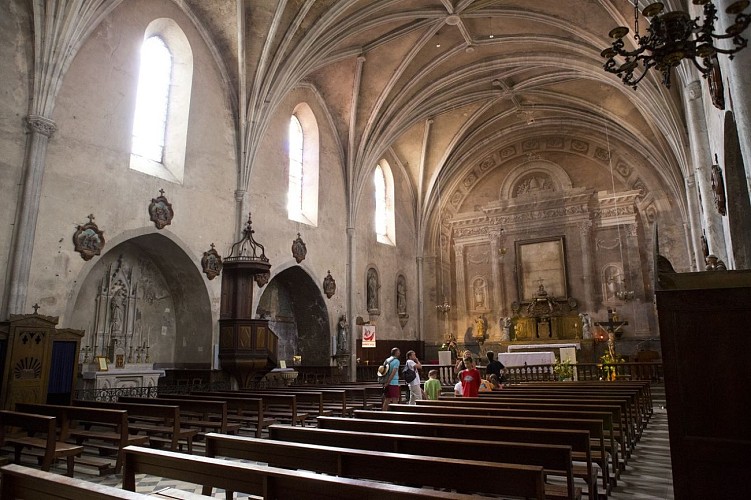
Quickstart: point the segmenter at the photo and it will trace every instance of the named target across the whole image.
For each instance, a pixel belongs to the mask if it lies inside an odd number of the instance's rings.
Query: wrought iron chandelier
[[[662,82],[669,89],[672,68],[678,66],[683,59],[690,60],[706,79],[713,67],[712,57],[719,53],[728,55],[731,60],[734,54],[747,46],[747,39],[741,36],[751,21],[751,16],[742,12],[749,6],[749,0],[738,0],[725,9],[728,14],[736,16],[734,24],[728,27],[725,34],[716,34],[714,23],[717,19],[715,5],[709,0],[691,0],[696,5],[703,5],[704,19],[702,25],[698,25],[699,17],[692,19],[686,11],[672,11],[663,13],[664,5],[659,2],[651,3],[641,13],[650,20],[645,36],[639,34],[639,21],[638,0],[634,0],[634,36],[637,46],[634,50],[626,50],[623,38],[629,33],[629,27],[621,26],[611,29],[609,36],[614,39],[612,45],[600,53],[607,60],[603,68],[608,72],[616,74],[625,84],[635,88],[652,67],[661,72],[663,77]],[[715,43],[720,40],[731,40],[734,47],[726,49],[717,47]],[[635,76],[634,71],[641,66],[642,73]],[[621,64],[616,63],[615,57],[621,58],[625,61]]]

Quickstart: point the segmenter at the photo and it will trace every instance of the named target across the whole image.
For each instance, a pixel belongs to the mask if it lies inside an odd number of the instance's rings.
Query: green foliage
[[[560,359],[556,358],[553,370],[558,379],[558,380],[562,380],[571,379],[573,376],[573,368],[570,361],[568,360],[561,361]]]

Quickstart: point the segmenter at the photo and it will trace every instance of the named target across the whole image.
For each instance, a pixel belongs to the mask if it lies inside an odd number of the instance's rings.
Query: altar
[[[81,373],[83,381],[83,390],[100,389],[114,389],[140,387],[157,387],[159,378],[165,376],[165,371],[160,369],[154,369],[152,364],[127,364],[122,368],[110,368],[105,371],[97,370],[95,365],[89,366],[84,366]]]
[[[555,356],[553,352],[547,351],[543,352],[519,352],[499,353],[496,358],[506,367],[520,367],[538,365],[553,365],[555,362]]]

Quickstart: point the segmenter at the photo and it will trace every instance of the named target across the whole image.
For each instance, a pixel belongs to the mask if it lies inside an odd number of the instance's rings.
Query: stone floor
[[[667,411],[664,406],[664,396],[661,397],[659,386],[655,392],[655,403],[654,414],[628,462],[626,469],[622,474],[617,486],[613,490],[609,498],[616,500],[629,499],[657,499],[674,500],[668,434]],[[137,492],[148,493],[169,487],[200,494],[201,487],[193,484],[150,476],[139,476],[137,480]],[[118,475],[97,476],[77,470],[76,477],[111,486],[121,487],[122,477]],[[223,491],[216,491],[214,497],[225,498]],[[248,496],[240,494],[235,498],[245,498]],[[64,473],[64,468],[59,468],[58,472]],[[201,452],[199,447],[196,452]]]

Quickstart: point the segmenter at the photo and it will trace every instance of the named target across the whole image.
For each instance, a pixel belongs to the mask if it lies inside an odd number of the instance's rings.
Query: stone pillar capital
[[[51,138],[56,131],[57,127],[54,121],[48,118],[38,115],[28,115],[26,120],[29,129],[34,132],[38,133],[47,137]]]

